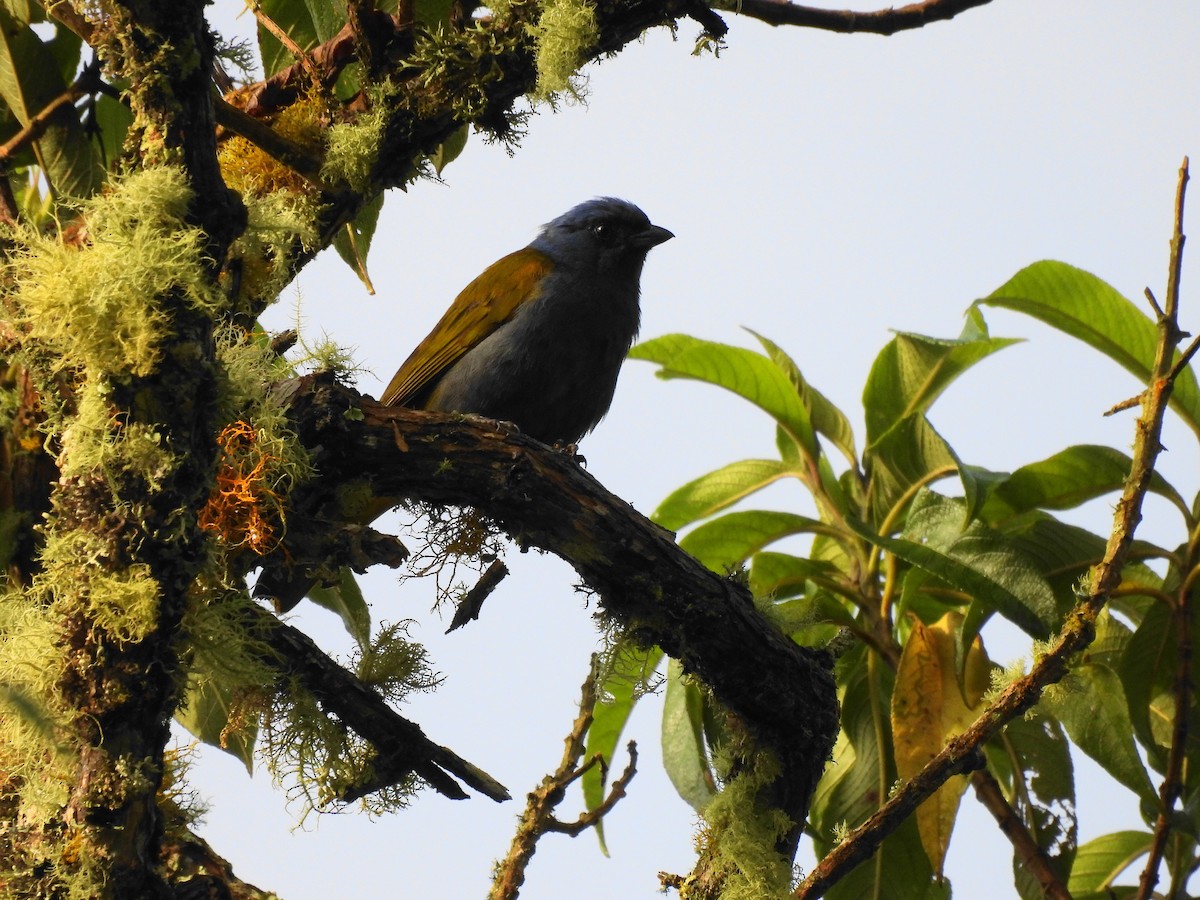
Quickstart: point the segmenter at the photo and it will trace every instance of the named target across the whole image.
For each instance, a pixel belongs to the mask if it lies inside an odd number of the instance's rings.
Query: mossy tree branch
[[[369,476],[373,494],[435,504],[473,506],[521,544],[551,551],[571,563],[611,621],[647,645],[658,645],[711,687],[715,697],[735,715],[760,748],[775,755],[782,773],[772,786],[771,799],[795,823],[803,821],[838,728],[837,699],[829,662],[821,654],[798,647],[759,614],[745,586],[709,571],[678,547],[672,534],[650,522],[594,480],[573,457],[552,450],[532,439],[478,419],[381,406],[324,376],[310,376],[293,385],[289,404],[303,444],[313,449],[321,478],[300,489],[293,497],[292,518],[318,517],[337,497],[338,487]],[[797,823],[784,840],[783,852],[793,855],[801,832]],[[363,418],[344,414],[357,407]]]
[[[57,822],[42,823],[63,843],[54,877],[96,897],[148,898],[169,896],[158,859],[164,824],[157,802],[170,719],[178,700],[179,628],[191,584],[203,558],[203,538],[194,516],[210,489],[215,450],[214,431],[217,386],[212,317],[194,302],[196,295],[215,286],[218,271],[212,262],[201,264],[209,288],[172,284],[157,295],[126,298],[152,312],[163,340],[138,368],[91,366],[78,391],[103,400],[107,411],[99,431],[64,440],[64,455],[85,451],[81,443],[95,441],[121,448],[131,435],[145,436],[163,451],[153,475],[117,450],[107,466],[65,468],[52,494],[53,509],[46,528],[47,544],[59,548],[48,566],[45,596],[59,628],[58,643],[64,662],[54,690],[75,755],[73,784]],[[224,187],[216,161],[215,125],[208,71],[213,54],[200,0],[170,4],[101,2],[89,33],[109,73],[127,77],[135,121],[129,141],[145,167],[174,166],[184,171],[195,201],[189,214],[208,237],[203,259],[219,259],[239,226],[240,205]],[[141,610],[108,606],[97,590],[104,585],[136,586]],[[92,573],[82,582],[65,577],[72,570]]]

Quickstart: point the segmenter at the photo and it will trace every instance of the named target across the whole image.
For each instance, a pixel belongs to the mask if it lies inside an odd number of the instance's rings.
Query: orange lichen
[[[214,489],[199,518],[201,527],[217,534],[231,547],[245,546],[260,556],[277,546],[279,528],[275,523],[283,524],[283,500],[271,486],[275,469],[282,460],[263,449],[254,426],[239,420],[225,427],[218,437],[221,459]]]

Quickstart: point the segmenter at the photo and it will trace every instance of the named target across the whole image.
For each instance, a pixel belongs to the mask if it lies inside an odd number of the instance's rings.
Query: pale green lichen
[[[364,192],[371,187],[371,177],[383,140],[391,99],[398,91],[389,81],[365,88],[369,103],[368,110],[351,122],[335,124],[329,128],[326,137],[326,154],[321,173],[323,180],[334,183],[345,183],[357,192]]]
[[[293,680],[281,686],[262,725],[262,752],[275,779],[288,787],[289,794],[303,802],[302,816],[336,806],[347,791],[371,777],[375,748],[328,714],[301,682]],[[383,626],[368,649],[350,667],[394,704],[413,692],[433,689],[439,681],[429,668],[424,648],[407,640],[404,624]],[[399,810],[410,802],[418,786],[414,775],[398,783],[372,792],[363,798],[360,805],[371,815]]]
[[[790,895],[793,871],[790,862],[777,851],[778,842],[793,825],[783,811],[764,807],[759,799],[764,789],[779,776],[778,764],[771,755],[760,752],[754,758],[753,767],[741,769],[737,776],[728,781],[702,812],[705,825],[700,838],[712,858],[711,868],[723,876],[722,900],[782,900]],[[729,769],[729,760],[719,751],[713,761],[718,770]]]
[[[74,757],[57,743],[64,717],[54,706],[55,684],[62,674],[63,660],[56,642],[58,635],[57,624],[47,610],[20,592],[6,589],[0,593],[0,682],[4,687],[0,695],[0,769],[4,774],[4,791],[17,790],[22,822],[42,822],[53,817],[67,801],[76,777],[73,767]]]
[[[334,718],[326,714],[317,700],[296,680],[281,688],[270,711],[263,721],[262,748],[268,767],[277,783],[286,786],[290,797],[302,801],[301,821],[311,813],[333,807],[350,787],[370,777],[375,752],[373,747]],[[406,806],[418,787],[414,777],[405,782],[374,793],[363,800],[364,807],[371,812],[393,811]]]
[[[55,528],[52,520],[42,552],[43,571],[34,579],[33,594],[48,600],[57,599],[60,605],[79,606],[76,611],[86,616],[117,643],[137,643],[149,636],[158,626],[160,588],[148,564],[137,563],[114,569],[109,558],[113,549],[100,538],[83,531]]]
[[[1025,675],[1026,661],[1024,657],[1019,657],[1002,667],[993,667],[989,674],[989,687],[982,699],[984,705],[989,706],[996,701],[1007,688]]]
[[[29,229],[14,229],[10,235],[17,247],[11,258],[11,276],[17,285],[14,297],[17,324],[31,341],[41,343],[58,357],[57,369],[76,368],[112,375],[146,375],[155,370],[171,325],[161,299],[172,293],[194,308],[214,316],[225,303],[212,284],[210,267],[204,256],[204,232],[185,221],[193,194],[181,169],[162,167],[143,170],[121,181],[112,190],[87,202],[82,210],[89,241],[79,249],[56,235],[46,236]]]
[[[291,261],[297,252],[311,252],[316,249],[318,238],[316,223],[320,213],[320,204],[308,194],[279,190],[264,194],[245,193],[243,198],[248,218],[246,229],[230,244],[229,259],[240,261],[237,303],[239,310],[259,310],[272,303],[294,275]],[[224,277],[228,282],[235,269],[227,265]]]
[[[386,699],[395,705],[401,703],[414,691],[427,691],[435,688],[441,679],[430,669],[427,650],[421,644],[408,640],[409,622],[382,624],[367,649],[359,653],[354,668],[360,681],[373,687]]]
[[[62,433],[62,450],[57,461],[63,476],[68,478],[102,472],[110,481],[123,474],[136,473],[150,490],[158,490],[176,467],[177,461],[162,437],[153,427],[137,423],[121,426],[114,416],[107,382],[91,379],[80,388],[76,416]]]
[[[545,0],[539,20],[528,30],[536,42],[537,83],[532,95],[537,100],[550,100],[555,95],[565,92],[574,99],[582,99],[582,87],[575,77],[578,69],[586,59],[586,55],[595,45],[599,37],[595,6],[587,0]]]

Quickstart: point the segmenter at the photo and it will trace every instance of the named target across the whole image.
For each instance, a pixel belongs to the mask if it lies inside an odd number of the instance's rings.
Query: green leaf
[[[1045,692],[1042,701],[1043,707],[1063,724],[1072,741],[1117,781],[1138,795],[1144,809],[1154,810],[1158,803],[1157,793],[1138,754],[1133,738],[1133,730],[1122,684],[1116,673],[1107,666],[1085,662],[1073,669],[1061,682]]]
[[[751,592],[758,598],[780,600],[804,591],[806,583],[811,580],[831,580],[839,574],[838,568],[826,560],[811,559],[780,552],[765,551],[754,554],[751,563],[749,576]]]
[[[703,698],[697,685],[685,675],[679,662],[671,658],[668,663],[661,739],[664,767],[678,794],[699,813],[717,793],[716,780],[711,771],[706,754],[703,733]]]
[[[1062,262],[1041,261],[1024,268],[991,294],[976,303],[1010,309],[1026,314],[1084,342],[1108,356],[1145,383],[1149,379],[1158,341],[1158,331],[1155,322],[1137,306],[1095,275]],[[1193,370],[1190,366],[1178,374],[1169,404],[1200,435],[1200,390]]]
[[[54,21],[54,37],[45,43],[51,54],[58,64],[59,72],[64,84],[68,84],[73,81],[81,65],[83,43],[81,38],[60,22]]]
[[[32,0],[1,0],[0,7],[10,15],[19,25],[26,25],[36,22],[44,21],[45,17],[40,5]]]
[[[612,650],[612,666],[600,690],[586,738],[585,758],[600,754],[608,766],[613,765],[615,748],[637,701],[646,693],[664,656],[660,648],[641,649],[626,639]],[[586,809],[595,810],[603,803],[605,785],[599,766],[591,766],[580,779]],[[607,856],[603,825],[601,820],[595,828],[601,851]]]
[[[106,95],[101,95],[95,99],[94,120],[98,133],[98,141],[101,164],[106,168],[112,165],[121,155],[128,130],[133,121],[133,113],[118,100]]]
[[[374,289],[366,269],[366,261],[385,196],[381,192],[366,203],[352,221],[338,231],[333,240],[333,244],[340,257],[355,273],[373,295]]]
[[[1070,509],[1108,493],[1122,489],[1132,463],[1128,455],[1110,447],[1098,445],[1074,445],[1043,460],[1022,467],[993,485],[983,516],[992,521],[1037,509]],[[1152,476],[1150,490],[1164,497],[1187,515],[1187,504],[1175,489],[1155,471]]]
[[[794,469],[777,460],[753,459],[735,462],[695,479],[672,492],[651,515],[652,520],[667,529],[675,531],[700,519],[708,517],[783,478],[794,474]]]
[[[345,5],[334,0],[260,0],[259,6],[264,14],[269,18],[302,50],[307,52],[336,35],[346,23]],[[259,45],[265,76],[269,78],[296,62],[296,59],[270,31],[260,24],[258,30]]]
[[[821,530],[828,530],[828,526],[816,520],[790,513],[758,510],[749,510],[730,513],[696,528],[679,541],[680,547],[694,556],[710,569],[723,574],[735,568],[756,552],[771,543],[787,536]]]
[[[918,485],[930,483],[935,473],[940,471],[948,473],[959,470],[959,463],[951,448],[922,413],[915,413],[901,420],[867,450],[864,457],[869,475],[868,488],[872,501],[872,513],[876,524],[881,526],[890,516],[894,518],[895,507]]]
[[[657,362],[661,367],[657,374],[662,378],[690,378],[722,387],[754,403],[774,418],[789,434],[798,447],[810,458],[815,460],[819,454],[815,432],[807,410],[787,374],[769,359],[748,349],[707,341],[681,334],[671,334],[639,344],[630,351],[629,358]]]
[[[842,657],[838,667],[844,678],[842,727],[830,762],[817,786],[809,814],[818,859],[833,846],[834,831],[840,826],[857,827],[884,802],[887,788],[895,783],[896,775],[892,760],[887,704],[892,689],[890,673],[879,668],[871,672],[862,649],[856,648]],[[881,844],[877,854],[855,868],[825,893],[832,900],[858,900],[865,897],[886,900],[932,900],[949,896],[948,881],[937,886],[912,816]],[[885,739],[881,749],[876,736]]]
[[[997,761],[992,770],[1003,772],[1006,790],[1015,811],[1047,858],[1060,880],[1065,881],[1072,868],[1078,837],[1074,775],[1069,743],[1059,722],[1034,710],[1032,715],[1009,721],[999,738],[986,748],[990,760]],[[1040,883],[1029,873],[1026,861],[1018,851],[1013,854],[1014,882],[1024,900],[1041,900],[1043,895]]]
[[[1106,539],[1081,528],[1061,522],[1046,514],[1034,512],[1006,525],[1004,532],[1014,548],[1033,564],[1053,589],[1060,619],[1068,614],[1077,602],[1076,589],[1091,567],[1100,561],[1104,554]],[[1161,586],[1161,579],[1142,563],[1128,563],[1122,571],[1122,587],[1140,586],[1153,590]],[[1133,551],[1135,557],[1153,552],[1151,547],[1135,540]],[[1130,602],[1130,598],[1120,597],[1111,602],[1118,607]]]
[[[1008,473],[991,471],[981,467],[964,464],[959,460],[958,467],[959,475],[964,487],[964,497],[966,501],[966,520],[973,520],[980,517],[982,511],[996,486],[1009,477]]]
[[[183,700],[175,714],[176,721],[197,739],[208,745],[219,748],[243,762],[248,772],[253,773],[253,752],[257,734],[257,725],[253,722],[242,722],[241,729],[228,729],[233,701],[233,690],[214,678],[192,673],[188,678]]]
[[[59,70],[59,64],[51,50],[29,27],[19,25],[4,8],[0,8],[0,97],[24,127],[67,88]],[[72,104],[63,104],[55,111],[45,132],[33,145],[35,156],[57,196],[81,198],[89,196],[99,188],[103,174]]]
[[[994,339],[979,329],[980,320],[969,322],[961,338],[953,340],[939,339],[908,333],[897,333],[877,357],[868,376],[863,396],[867,428],[867,447],[871,448],[893,428],[912,415],[926,412],[946,388],[967,369],[993,353],[1018,341],[1014,339]]]
[[[1052,591],[1035,566],[1006,538],[976,521],[963,528],[964,501],[941,497],[929,491],[922,491],[914,501],[905,526],[906,540],[876,535],[860,523],[848,520],[850,525],[860,536],[994,609],[1034,637],[1043,639],[1049,635],[1058,619]]]
[[[1068,884],[1068,890],[1074,897],[1079,898],[1086,894],[1103,892],[1110,888],[1117,877],[1140,857],[1149,852],[1154,835],[1142,831],[1128,830],[1106,834],[1085,843],[1077,851]]]
[[[832,402],[805,380],[795,362],[775,343],[751,329],[747,329],[763,346],[772,362],[788,376],[809,413],[814,429],[826,437],[841,450],[851,464],[856,465],[858,460],[852,428],[848,419]]]
[[[369,608],[353,573],[348,567],[342,567],[339,571],[339,584],[332,586],[313,586],[307,596],[320,606],[338,615],[347,631],[364,651],[371,647],[371,617]]]
[[[891,761],[890,726],[887,706],[891,691],[891,673],[867,664],[865,648],[860,645],[844,655],[839,662],[840,680],[844,681],[842,693],[842,727],[835,745],[831,762],[825,769],[814,793],[810,814],[817,857],[823,857],[834,844],[836,830],[843,825],[852,828],[860,824],[879,807],[885,798],[881,794],[897,777]],[[884,747],[879,746],[878,737],[883,737]]]
[[[1174,683],[1177,667],[1177,648],[1178,640],[1171,612],[1164,603],[1156,602],[1148,610],[1126,645],[1117,669],[1127,701],[1132,727],[1151,764],[1160,771],[1164,771],[1171,742],[1175,712]]]
[[[469,129],[468,125],[463,125],[441,144],[436,149],[428,158],[434,167],[436,174],[440,177],[445,167],[458,158],[465,148],[468,138]]]

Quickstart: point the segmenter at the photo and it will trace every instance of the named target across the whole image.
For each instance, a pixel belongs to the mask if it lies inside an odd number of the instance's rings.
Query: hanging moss
[[[564,92],[577,99],[582,95],[574,76],[599,37],[595,6],[587,0],[544,0],[540,17],[529,30],[536,42],[537,83],[533,93],[534,99],[549,100],[555,95]]]
[[[192,307],[213,316],[224,308],[224,298],[212,287],[203,232],[185,221],[192,194],[181,169],[164,167],[140,171],[119,182],[114,189],[87,202],[82,209],[86,239],[80,247],[58,234],[45,236],[30,229],[14,229],[9,236],[15,245],[8,276],[18,285],[13,297],[15,324],[30,341],[43,345],[58,360],[56,369],[74,368],[111,375],[147,375],[156,369],[170,324],[159,299],[169,294],[179,295]]]
[[[262,195],[248,190],[243,192],[243,200],[248,216],[246,229],[231,244],[229,251],[230,264],[222,272],[222,286],[231,295],[235,313],[257,318],[259,312],[274,301],[293,276],[291,261],[298,252],[313,252],[318,240],[316,224],[322,206],[311,194],[280,190]]]
[[[777,851],[778,843],[793,825],[781,810],[765,808],[759,799],[763,792],[779,775],[778,763],[771,755],[760,751],[754,755],[752,765],[740,769],[704,809],[702,815],[704,824],[698,839],[701,851],[713,860],[709,872],[722,875],[721,900],[783,900],[791,895],[792,869],[790,862]],[[732,752],[727,748],[718,752],[713,765],[720,771],[730,769]],[[686,888],[680,895],[686,897]]]
[[[365,88],[369,104],[368,111],[360,115],[352,122],[334,124],[328,131],[326,157],[322,170],[322,177],[332,183],[343,182],[359,193],[366,191],[372,187],[372,174],[383,139],[392,101],[397,91],[390,81]]]

